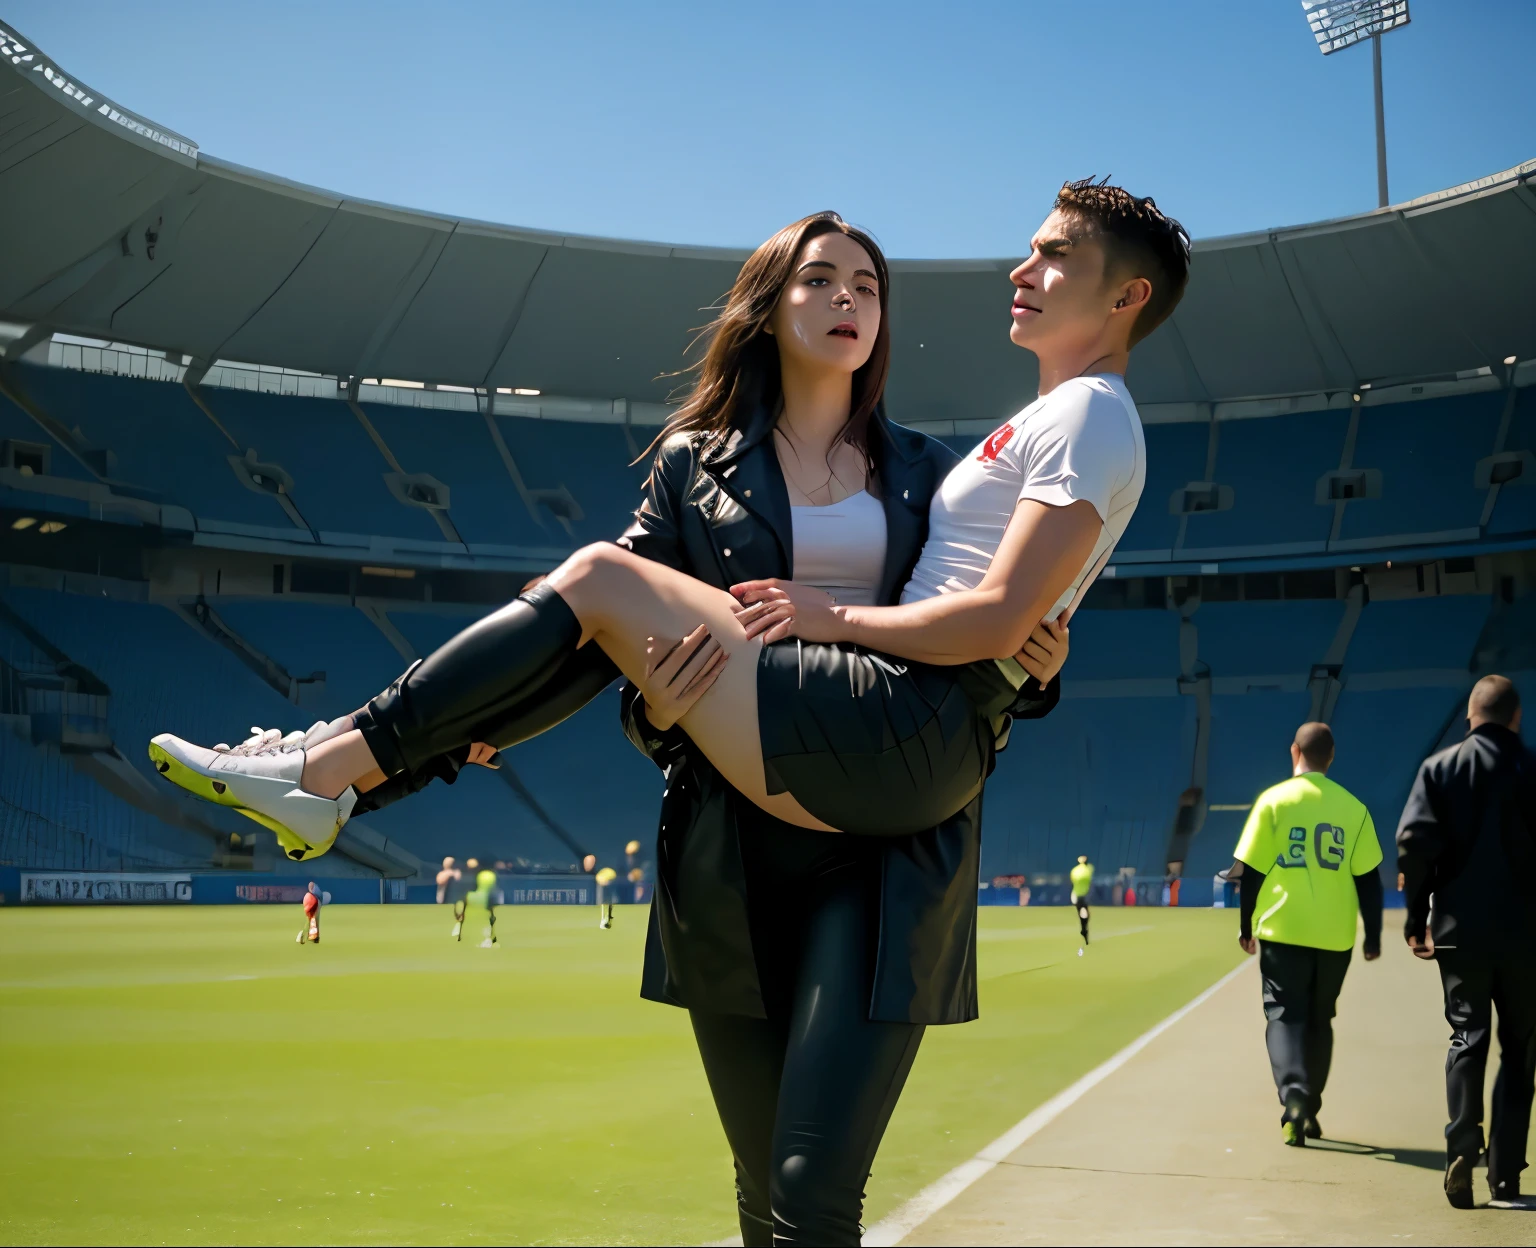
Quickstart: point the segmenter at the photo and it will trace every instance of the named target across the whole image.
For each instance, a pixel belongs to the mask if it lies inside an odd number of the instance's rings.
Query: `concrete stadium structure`
[[[0,791],[8,803],[0,859],[52,852],[61,807],[91,811],[79,845],[137,845],[135,861],[186,860],[229,834],[222,814],[178,805],[144,775],[136,735],[173,721],[228,736],[206,688],[176,701],[136,670],[192,646],[218,696],[259,722],[291,725],[295,707],[344,710],[580,542],[615,536],[635,495],[634,457],[660,426],[688,341],[747,253],[546,234],[361,202],[232,165],[94,92],[0,23],[0,413],[1,712],[32,748],[2,744]],[[1357,732],[1340,759],[1387,824],[1411,763],[1451,727],[1455,702],[1477,670],[1535,668],[1536,308],[1510,274],[1536,270],[1536,160],[1465,186],[1353,218],[1196,243],[1190,292],[1174,317],[1135,351],[1129,381],[1148,425],[1149,477],[1140,512],[1080,620],[1056,733],[1019,735],[992,783],[985,871],[1044,870],[1089,847],[1102,863],[1158,870],[1181,791],[1196,790],[1193,865],[1220,866],[1244,804],[1269,776],[1297,719],[1323,716]],[[1007,259],[893,263],[891,415],[966,448],[1034,394],[1033,359],[1006,341]],[[574,848],[648,833],[644,803],[573,799],[564,781],[576,733],[618,791],[655,781],[612,729],[608,705],[578,717],[508,774],[527,817]],[[508,820],[505,787],[436,794],[350,829],[340,846],[358,869],[405,876],[467,827]]]

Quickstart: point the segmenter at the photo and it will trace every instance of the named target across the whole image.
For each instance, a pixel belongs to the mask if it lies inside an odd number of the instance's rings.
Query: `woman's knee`
[[[605,593],[619,587],[621,583],[634,577],[636,556],[611,543],[593,543],[576,551],[551,573],[547,580],[579,616],[600,604]]]
[[[776,1242],[834,1245],[858,1243],[866,1176],[849,1173],[845,1157],[838,1151],[816,1147],[806,1142],[789,1147],[774,1158],[771,1201],[776,1228]]]

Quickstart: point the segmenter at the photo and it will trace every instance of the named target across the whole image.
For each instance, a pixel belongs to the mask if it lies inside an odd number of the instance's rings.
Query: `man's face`
[[[1116,300],[1106,278],[1106,255],[1101,243],[1089,234],[1079,219],[1054,209],[1032,238],[1030,254],[1009,276],[1016,288],[1012,309],[1011,341],[1030,350],[1071,347],[1094,340],[1102,331]]]

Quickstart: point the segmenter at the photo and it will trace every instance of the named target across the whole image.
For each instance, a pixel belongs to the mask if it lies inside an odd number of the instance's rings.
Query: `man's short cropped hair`
[[[1515,686],[1508,678],[1501,675],[1490,675],[1482,678],[1474,686],[1469,699],[1469,717],[1498,724],[1506,727],[1511,724],[1520,708],[1520,698]]]
[[[1122,188],[1089,178],[1063,184],[1053,206],[1087,225],[1106,248],[1106,274],[1114,278],[1143,277],[1152,285],[1151,295],[1132,327],[1130,341],[1132,347],[1150,334],[1176,309],[1187,284],[1191,250],[1190,236],[1181,224],[1158,209],[1153,198],[1137,198]]]
[[[1310,722],[1302,725],[1296,732],[1294,743],[1308,765],[1317,770],[1326,771],[1334,760],[1335,750],[1334,737],[1328,725],[1320,722]]]

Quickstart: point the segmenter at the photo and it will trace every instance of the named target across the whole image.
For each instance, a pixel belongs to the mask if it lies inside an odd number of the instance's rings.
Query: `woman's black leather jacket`
[[[656,882],[641,995],[684,1007],[759,1017],[765,1015],[748,923],[747,892],[738,837],[738,821],[767,819],[722,779],[678,728],[659,733],[647,722],[639,690],[624,685],[621,713],[627,736],[668,774],[658,833]],[[641,506],[619,544],[720,588],[749,579],[793,576],[790,502],[772,441],[772,415],[761,411],[749,425],[723,441],[677,434],[662,445]],[[879,838],[880,901],[870,1018],[935,1025],[964,1022],[977,1017],[976,922],[981,797],[943,824],[909,837]],[[871,447],[887,522],[887,554],[876,601],[895,603],[926,540],[930,498],[958,456],[933,438],[890,423],[881,415],[871,421]],[[1012,711],[1015,718],[1037,718],[1051,711],[1059,695],[1059,680],[1042,692],[1026,689]]]

